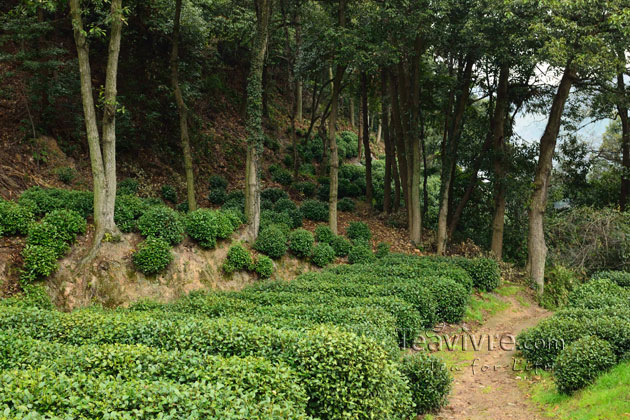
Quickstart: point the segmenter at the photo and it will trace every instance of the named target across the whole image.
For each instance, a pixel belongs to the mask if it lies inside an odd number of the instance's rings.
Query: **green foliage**
[[[184,226],[178,213],[168,207],[161,205],[150,207],[137,221],[137,227],[140,233],[146,237],[155,237],[162,238],[173,245],[177,245],[183,240],[184,232]]]
[[[594,381],[596,377],[616,364],[616,357],[610,344],[604,340],[590,336],[586,336],[574,342],[561,352],[556,361],[554,375],[558,391],[562,393],[570,394],[588,385]]]
[[[353,245],[349,252],[348,257],[348,262],[351,264],[364,264],[372,262],[374,259],[374,255],[370,246],[368,243],[359,241]]]
[[[29,278],[23,278],[21,284],[22,290],[22,294],[17,296],[13,296],[9,298],[4,298],[0,303],[0,305],[6,305],[24,308],[35,308],[51,310],[55,308],[46,290],[45,286],[41,285],[28,284]]]
[[[178,200],[177,192],[174,186],[167,184],[166,184],[161,187],[161,195],[163,200],[171,203],[176,204]]]
[[[335,237],[335,235],[332,231],[329,226],[323,225],[321,225],[316,227],[315,232],[315,238],[318,242],[332,244],[333,241]]]
[[[168,241],[160,237],[156,237],[150,236],[138,246],[138,250],[133,255],[133,262],[139,271],[147,275],[151,275],[159,273],[166,269],[173,259],[170,249],[170,245]]]
[[[262,210],[260,217],[260,228],[261,230],[271,225],[284,226],[285,234],[288,234],[288,232],[291,228],[293,224],[293,220],[290,215],[286,212],[276,212],[272,210]]]
[[[279,258],[285,254],[288,248],[286,235],[277,225],[271,225],[266,227],[260,231],[258,237],[255,242],[253,248],[268,256],[275,259]]]
[[[446,404],[448,395],[451,389],[451,385],[452,379],[445,364],[437,358],[425,353],[420,352],[403,357],[401,365],[401,371],[409,380],[412,398],[416,408],[417,412],[422,414],[437,411]]]
[[[316,184],[306,181],[301,181],[303,182],[298,182],[294,184],[294,188],[303,195],[303,197],[309,198],[314,196],[312,195],[314,195],[317,188]]]
[[[312,254],[314,245],[314,238],[312,233],[304,229],[297,229],[289,233],[288,240],[289,242],[288,247],[291,252],[297,257],[302,259],[307,258]]]
[[[289,199],[288,194],[283,190],[279,188],[267,188],[261,192],[261,200],[266,201],[266,200],[270,201],[275,204],[278,200],[283,199]]]
[[[60,189],[45,189],[35,186],[24,191],[19,198],[18,202],[27,208],[36,215],[42,216],[53,210],[60,209],[70,209],[76,211],[86,218],[93,213],[93,196],[92,192]]]
[[[343,143],[343,147],[345,151],[345,158],[353,158],[358,156],[358,138],[357,134],[351,131],[343,131],[338,134],[337,140],[338,142]]]
[[[377,245],[375,254],[376,258],[380,259],[386,257],[390,252],[390,246],[388,243],[380,242]]]
[[[225,177],[218,175],[213,175],[209,177],[209,184],[211,189],[219,189],[226,190],[228,186],[228,182],[225,178]]]
[[[273,274],[274,270],[274,265],[273,260],[265,255],[259,255],[254,265],[253,270],[263,279],[269,278]]]
[[[293,211],[298,209],[297,205],[291,200],[287,198],[282,198],[278,200],[274,203],[273,209],[274,211],[279,213]]]
[[[117,226],[121,231],[126,233],[134,231],[136,227],[136,221],[149,207],[145,201],[138,197],[133,195],[120,195],[116,197],[114,216],[114,220]]]
[[[60,167],[55,170],[55,173],[59,181],[67,185],[69,185],[73,182],[77,175],[77,174],[76,170],[70,167]]]
[[[8,236],[17,235],[23,235],[27,234],[29,224],[32,222],[34,217],[32,211],[27,207],[14,202],[8,201],[0,200],[0,227],[4,235]]]
[[[620,286],[626,288],[630,288],[630,272],[620,271],[604,271],[596,273],[592,277],[592,279],[608,279],[614,282]]]
[[[118,183],[117,188],[117,195],[137,195],[138,191],[139,185],[138,181],[132,178],[126,178]]]
[[[54,210],[47,214],[41,221],[43,224],[47,223],[56,227],[63,240],[68,243],[73,243],[75,240],[77,235],[85,234],[87,227],[86,221],[80,214],[73,210],[60,209],[58,210]]]
[[[214,248],[216,245],[218,230],[217,218],[215,212],[209,209],[199,209],[189,213],[186,218],[186,231],[191,238],[197,242],[201,246],[205,248]]]
[[[272,180],[284,186],[288,186],[292,184],[293,180],[293,176],[292,176],[291,172],[283,168],[279,168],[273,172],[272,173]]]
[[[226,203],[228,195],[225,189],[219,188],[212,188],[209,192],[208,199],[212,204],[217,205],[222,205]]]
[[[40,246],[48,248],[53,251],[57,258],[62,256],[70,249],[66,241],[67,234],[61,229],[50,223],[44,222],[39,223],[31,223],[26,240],[27,245],[36,246]]]
[[[369,228],[366,223],[362,222],[351,222],[346,230],[346,234],[348,238],[354,241],[369,241],[371,238],[371,233]]]
[[[628,305],[630,298],[630,292],[608,279],[603,278],[601,279],[594,279],[588,282],[571,292],[568,298],[568,307],[595,309],[612,306],[618,306],[622,307]]]
[[[351,242],[342,236],[337,236],[333,235],[333,239],[329,243],[332,247],[335,253],[335,257],[347,257],[352,247]],[[325,243],[325,241],[319,241]]]
[[[442,279],[441,281],[427,282],[426,287],[430,290],[434,297],[437,305],[437,319],[449,323],[456,323],[462,320],[465,313],[468,302],[470,296],[465,287],[449,279]]]
[[[56,250],[47,246],[37,245],[28,245],[28,243],[22,252],[22,255],[24,262],[20,279],[22,284],[27,284],[35,280],[49,276],[55,272],[58,267],[57,260],[58,256]]]
[[[225,272],[229,274],[238,271],[247,271],[252,269],[254,265],[252,258],[248,251],[247,251],[242,244],[235,244],[230,247],[225,261],[222,267]]]
[[[354,201],[350,198],[344,197],[346,198],[343,198],[338,201],[337,206],[338,210],[342,211],[343,212],[352,212],[355,210],[356,206]]]
[[[578,286],[580,282],[576,275],[570,270],[561,266],[554,266],[545,270],[545,284],[544,293],[540,300],[540,305],[548,309],[554,309],[563,306],[567,303],[569,295],[574,288]]]
[[[309,199],[304,201],[300,209],[304,217],[309,220],[316,221],[328,221],[328,207],[327,203],[316,200]]]
[[[313,248],[313,252],[311,258],[312,263],[319,267],[324,267],[333,262],[335,257],[335,253],[333,249],[329,244],[325,243],[319,243]]]

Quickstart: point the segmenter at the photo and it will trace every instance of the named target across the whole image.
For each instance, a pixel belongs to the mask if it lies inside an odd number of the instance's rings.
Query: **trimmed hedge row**
[[[627,288],[630,288],[630,272],[620,271],[602,271],[604,272],[599,272],[592,276],[592,279],[608,279],[614,282],[620,286]]]
[[[238,319],[201,320],[185,316],[165,317],[152,312],[135,313],[131,311],[108,313],[96,310],[79,311],[69,314],[33,309],[0,308],[0,329],[11,329],[17,334],[34,338],[70,344],[142,344],[167,350],[195,350],[201,353],[228,356],[259,356],[287,363],[300,375],[302,385],[309,397],[307,413],[322,418],[346,418],[348,413],[357,418],[372,416],[379,418],[405,418],[413,413],[412,404],[407,382],[383,349],[368,338],[344,332],[335,327],[323,326],[302,332],[280,330],[264,325],[256,326]]]

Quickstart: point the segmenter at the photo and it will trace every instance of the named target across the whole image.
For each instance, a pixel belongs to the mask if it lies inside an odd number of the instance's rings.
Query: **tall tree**
[[[366,200],[370,209],[372,209],[373,194],[372,171],[372,162],[369,135],[368,110],[368,77],[366,73],[362,71],[361,76],[361,88],[362,104],[363,126],[363,142],[365,157],[365,164],[366,170],[365,174],[366,178]]]
[[[628,103],[630,94],[627,92],[624,79],[628,73],[626,69],[626,64],[625,49],[622,48],[618,53],[620,63],[617,75],[617,111],[621,120],[622,132],[621,150],[622,152],[622,165],[621,188],[619,202],[621,212],[628,210],[628,202],[630,194],[630,117],[628,109]]]
[[[123,18],[122,0],[112,0],[110,14],[110,36],[105,74],[105,85],[102,106],[102,139],[99,133],[95,106],[93,97],[92,74],[90,65],[89,48],[87,33],[84,28],[80,0],[70,0],[70,9],[74,36],[78,58],[80,78],[80,85],[92,172],[94,191],[94,213],[95,233],[93,251],[99,246],[105,234],[117,234],[119,231],[114,221],[114,211],[116,196],[116,128],[118,63],[122,33]]]
[[[195,196],[194,176],[192,158],[188,128],[188,110],[183,97],[179,81],[179,43],[182,0],[176,0],[172,39],[172,45],[170,61],[171,73],[171,83],[177,106],[179,116],[180,128],[180,138],[183,155],[185,173],[187,190],[187,199],[189,211],[194,211],[197,207]]]
[[[262,125],[263,107],[263,69],[268,42],[272,0],[255,0],[254,4],[257,18],[256,29],[252,50],[249,74],[247,84],[247,108],[246,127],[248,136],[247,143],[246,172],[246,196],[245,213],[248,225],[246,235],[247,240],[254,241],[258,235],[260,224],[260,161],[264,140],[264,134]]]

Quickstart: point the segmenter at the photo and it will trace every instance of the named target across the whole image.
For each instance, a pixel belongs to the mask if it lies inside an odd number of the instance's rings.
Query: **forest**
[[[0,8],[0,419],[419,419],[570,420],[623,419],[630,413],[630,0],[4,0]]]

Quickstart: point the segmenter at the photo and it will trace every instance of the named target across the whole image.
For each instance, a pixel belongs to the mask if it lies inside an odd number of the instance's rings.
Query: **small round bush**
[[[234,191],[230,191],[227,196],[227,200],[245,200],[245,194],[243,190],[232,190]]]
[[[149,237],[138,246],[138,250],[133,255],[133,262],[139,271],[146,275],[152,275],[161,272],[168,267],[173,258],[170,249],[170,245],[167,240],[159,237]]]
[[[182,213],[188,213],[189,211],[189,205],[187,201],[183,201],[176,206],[176,210]]]
[[[316,184],[315,184],[311,182],[298,182],[294,184],[294,188],[299,192],[305,197],[312,197],[315,193],[317,188]]]
[[[233,219],[226,214],[226,212],[218,211],[214,213],[216,219],[217,229],[217,237],[221,239],[226,239],[231,236],[235,229],[233,223]]]
[[[377,244],[375,254],[376,258],[380,259],[386,257],[390,252],[390,245],[387,243],[381,242]]]
[[[324,243],[332,244],[333,240],[334,240],[336,235],[333,233],[329,226],[323,225],[316,227],[315,232],[315,237],[317,241],[317,242]]]
[[[274,270],[274,265],[273,260],[265,255],[260,255],[257,259],[254,265],[253,269],[260,277],[264,279],[269,278],[273,274]]]
[[[164,184],[161,189],[161,193],[162,199],[168,202],[170,202],[174,204],[177,203],[178,199],[177,192],[174,186],[168,184]]]
[[[235,244],[230,247],[228,251],[227,257],[223,265],[223,269],[226,273],[230,274],[236,271],[249,270],[253,267],[253,261],[251,256],[247,250],[240,244]]]
[[[30,224],[26,242],[26,245],[46,247],[54,251],[57,259],[62,256],[68,251],[69,247],[65,239],[66,235],[54,225],[46,222],[41,222],[39,223],[32,223]]]
[[[315,200],[305,200],[302,205],[301,208],[302,213],[306,219],[314,221],[328,221],[328,204],[321,201]]]
[[[9,236],[16,235],[27,235],[29,223],[33,221],[34,216],[31,210],[27,207],[14,202],[0,200],[0,225],[5,235]]]
[[[87,228],[86,220],[78,213],[76,211],[64,209],[58,209],[49,213],[42,219],[42,223],[48,223],[54,225],[62,236],[65,241],[71,243],[75,241],[77,235],[85,233]]]
[[[346,257],[349,253],[352,247],[351,242],[342,236],[335,236],[330,244],[335,252],[335,257]]]
[[[271,203],[275,203],[279,200],[284,198],[288,199],[289,197],[287,193],[283,190],[279,188],[267,188],[261,192],[261,200],[267,200],[273,202]]]
[[[141,198],[131,195],[125,195],[121,196],[117,196],[115,204],[114,216],[114,220],[116,224],[121,231],[126,233],[134,231],[136,227],[136,221],[149,207]]]
[[[288,248],[286,235],[277,225],[271,225],[261,230],[254,244],[254,248],[262,253],[267,255],[272,258],[279,258],[285,254]]]
[[[445,364],[440,360],[435,357],[428,354],[419,352],[412,355],[406,356],[402,359],[401,368],[402,373],[408,378],[413,400],[419,414],[423,414],[436,411],[446,404],[448,395],[450,391],[452,379]]]
[[[357,242],[350,250],[348,256],[348,262],[351,264],[363,264],[368,263],[373,261],[374,257],[372,250],[368,243],[364,242]]]
[[[288,237],[289,243],[289,249],[296,257],[301,258],[306,258],[310,256],[313,250],[314,242],[314,238],[311,232],[304,229],[298,229],[291,232]]]
[[[117,190],[117,195],[137,195],[138,191],[139,185],[138,181],[132,178],[126,178],[118,183]]]
[[[233,231],[237,229],[243,224],[242,215],[242,214],[237,211],[233,210],[221,210],[221,211],[230,222],[232,226]]]
[[[434,297],[437,305],[437,321],[452,323],[458,323],[464,316],[470,295],[464,286],[450,279],[443,278],[430,281],[427,285]]]
[[[217,219],[214,211],[207,209],[199,209],[189,213],[186,218],[186,231],[191,238],[197,242],[204,248],[214,248],[218,232]]]
[[[355,210],[356,206],[354,201],[350,198],[345,197],[345,198],[340,199],[337,204],[338,211],[339,210],[343,212],[351,212]]]
[[[611,306],[627,306],[627,290],[621,287],[609,279],[593,279],[575,289],[569,294],[567,306],[579,308],[583,308],[594,309]]]
[[[285,212],[290,218],[292,222],[291,228],[295,229],[303,226],[303,216],[300,210],[300,209],[297,208],[289,210],[285,211]]]
[[[225,190],[226,189],[218,188],[214,188],[209,191],[208,199],[212,204],[217,205],[223,205],[227,200],[227,194]]]
[[[73,181],[76,178],[77,174],[76,170],[70,167],[62,167],[58,168],[54,171],[57,176],[58,180],[67,185],[70,185]]]
[[[319,267],[324,267],[333,262],[335,258],[335,254],[333,248],[329,244],[325,243],[318,243],[313,249],[313,251],[311,259],[312,263]]]
[[[46,246],[36,245],[26,245],[22,253],[24,263],[20,279],[23,284],[27,284],[40,278],[46,277],[54,273],[58,267],[57,260],[58,256],[54,249]]]
[[[346,234],[348,238],[354,241],[369,241],[371,238],[371,233],[369,228],[366,223],[362,222],[351,222],[346,231]]]
[[[297,206],[291,199],[285,198],[281,198],[283,199],[280,199],[274,204],[273,209],[276,212],[287,212],[291,210],[297,210]]]
[[[173,245],[180,243],[183,239],[185,229],[183,224],[180,219],[180,215],[174,210],[162,205],[152,207],[148,210],[138,219],[137,224],[138,229],[141,234],[146,237],[152,236],[162,238]]]
[[[211,189],[221,189],[225,190],[226,189],[228,185],[228,181],[222,176],[218,175],[213,175],[209,177],[209,184]]]
[[[274,202],[268,199],[262,199],[260,205],[261,211],[267,210],[272,211],[273,211]]]
[[[607,341],[591,336],[586,336],[572,343],[560,353],[556,360],[554,374],[558,391],[561,393],[570,394],[588,385],[594,381],[597,376],[616,364],[616,358],[611,345]]]
[[[261,230],[271,225],[282,225],[286,226],[286,230],[285,234],[289,234],[288,233],[293,224],[293,221],[288,213],[284,212],[279,213],[271,210],[262,210],[260,217],[260,228]]]
[[[293,177],[291,173],[287,170],[283,168],[281,168],[277,170],[272,174],[272,180],[284,186],[290,186],[293,181]]]
[[[603,271],[599,272],[592,276],[592,280],[599,279],[608,279],[616,283],[621,287],[630,288],[630,272],[622,271]]]

